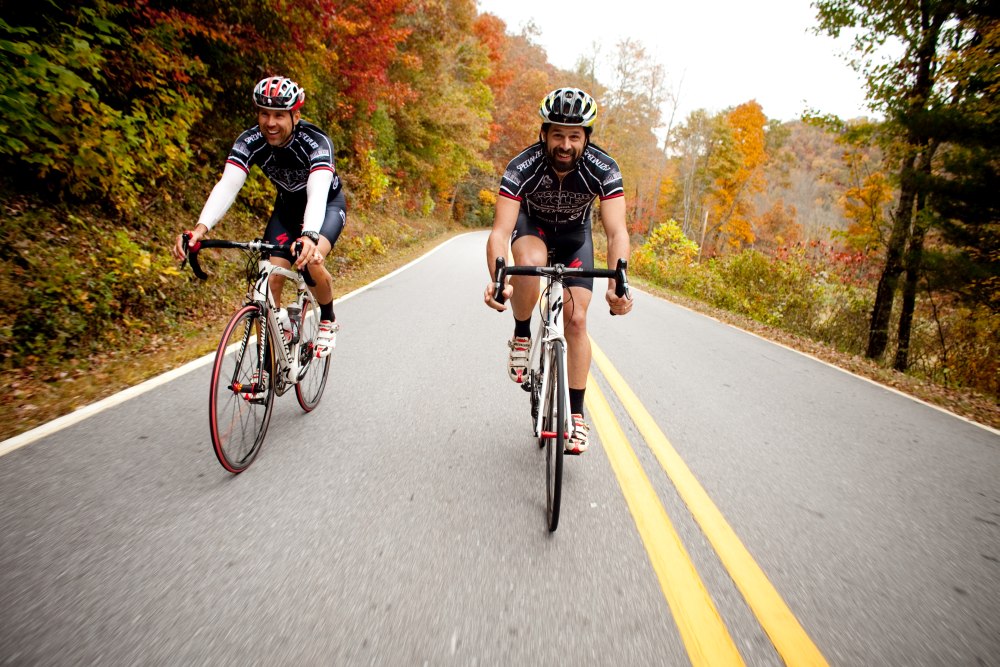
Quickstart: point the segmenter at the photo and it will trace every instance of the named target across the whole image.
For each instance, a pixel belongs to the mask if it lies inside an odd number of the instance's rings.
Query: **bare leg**
[[[534,276],[511,276],[511,283],[514,288],[511,300],[511,305],[514,317],[519,320],[526,320],[530,318],[537,304],[540,291],[539,278]],[[513,261],[515,265],[543,266],[547,263],[548,253],[546,245],[541,239],[531,236],[522,236],[516,240],[512,246]]]
[[[585,389],[591,362],[591,347],[587,329],[587,313],[593,292],[582,287],[571,287],[567,289],[569,295],[565,302],[565,335],[567,340],[568,384],[571,389]]]

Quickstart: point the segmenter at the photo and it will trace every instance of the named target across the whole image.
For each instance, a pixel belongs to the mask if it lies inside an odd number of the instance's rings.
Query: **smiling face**
[[[298,122],[301,115],[298,110],[291,112],[258,108],[258,124],[268,144],[274,147],[284,146],[290,141],[293,129]]]
[[[582,154],[587,142],[586,132],[582,127],[552,124],[547,132],[543,132],[547,155],[557,173],[565,173],[571,171]]]

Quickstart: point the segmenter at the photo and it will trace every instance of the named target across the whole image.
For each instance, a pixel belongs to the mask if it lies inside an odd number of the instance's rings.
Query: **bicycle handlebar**
[[[506,277],[512,275],[529,275],[551,277],[557,279],[561,279],[565,277],[612,278],[616,280],[615,294],[619,297],[631,298],[627,277],[627,260],[618,259],[616,269],[591,269],[567,267],[561,264],[549,266],[506,266],[505,260],[501,257],[496,257],[495,264],[494,299],[499,303],[504,303],[503,288]]]
[[[183,238],[186,259],[190,265],[194,274],[201,280],[207,280],[208,274],[202,269],[198,260],[198,253],[204,248],[240,249],[255,252],[272,252],[286,250],[292,250],[292,254],[296,256],[301,252],[301,242],[297,241],[291,244],[275,244],[258,239],[248,242],[226,240],[202,239],[193,245],[189,245],[190,234],[185,232]],[[299,270],[308,286],[314,287],[315,283],[308,270]]]

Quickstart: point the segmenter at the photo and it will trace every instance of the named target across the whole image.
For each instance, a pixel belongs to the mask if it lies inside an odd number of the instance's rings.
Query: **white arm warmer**
[[[201,212],[198,222],[210,230],[224,216],[235,200],[247,177],[246,172],[231,163],[227,163],[220,179],[212,191]]]
[[[319,169],[310,173],[306,185],[307,199],[302,228],[303,232],[312,231],[319,232],[324,221],[328,195],[334,176],[333,172],[327,169]]]

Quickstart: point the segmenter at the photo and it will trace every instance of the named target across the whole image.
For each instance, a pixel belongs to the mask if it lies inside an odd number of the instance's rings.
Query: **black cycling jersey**
[[[571,229],[589,224],[591,209],[596,198],[603,200],[619,197],[624,194],[621,172],[615,160],[595,144],[588,143],[573,170],[560,179],[547,159],[545,143],[539,142],[524,150],[509,163],[502,177],[499,194],[521,202],[522,211],[526,211],[530,219],[556,229]]]
[[[268,144],[259,126],[250,127],[238,137],[226,161],[249,173],[251,167],[257,164],[276,187],[280,198],[292,203],[300,203],[304,207],[306,196],[306,185],[310,172],[322,169],[332,171],[334,175],[327,200],[332,200],[341,190],[341,183],[333,162],[333,148],[329,137],[321,130],[310,122],[300,120],[293,129],[291,142],[281,147],[273,147]]]

